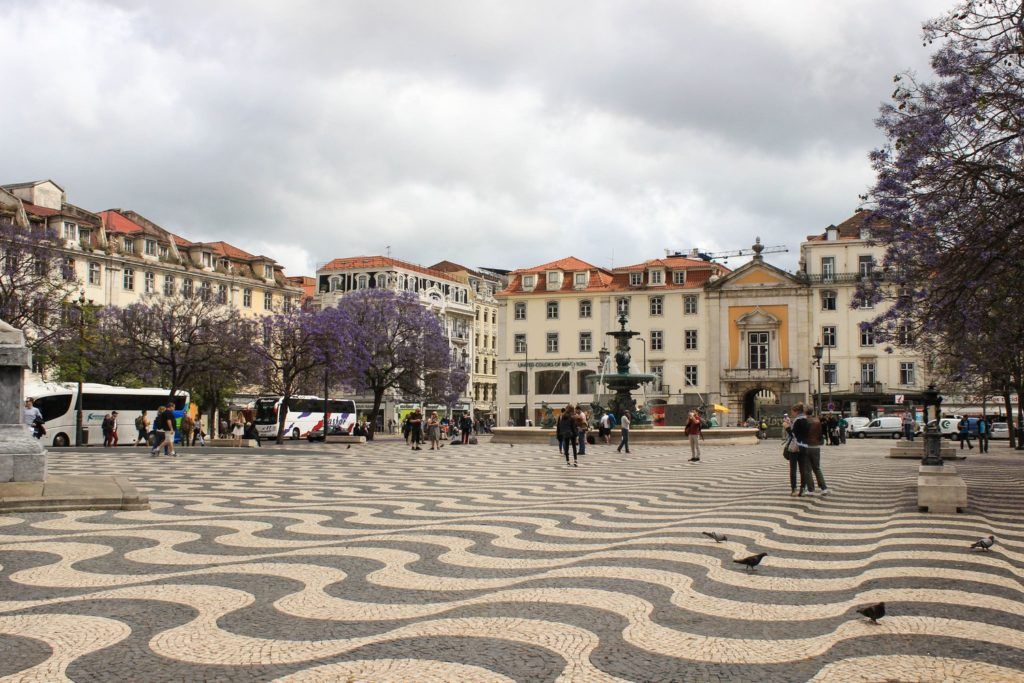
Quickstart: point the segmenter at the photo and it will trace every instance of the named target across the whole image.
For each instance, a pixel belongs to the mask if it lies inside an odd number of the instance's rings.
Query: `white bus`
[[[322,429],[324,417],[324,398],[312,396],[294,396],[289,399],[284,431],[284,435],[293,439],[305,438],[312,431]],[[257,399],[254,405],[254,423],[260,436],[273,438],[277,436],[279,412],[283,396],[264,396]],[[328,415],[329,434],[351,434],[356,422],[356,409],[354,401],[347,399],[328,399]]]
[[[145,409],[151,422],[159,407],[168,403],[169,390],[160,388],[142,388],[136,389],[89,383],[84,383],[82,395],[82,408],[83,444],[103,444],[101,426],[104,416],[114,410],[118,411],[117,430],[120,445],[135,443],[137,435],[135,420]],[[77,384],[41,383],[26,385],[25,396],[34,400],[34,406],[39,409],[43,416],[46,433],[42,438],[45,443],[57,447],[73,445],[76,420]],[[178,391],[175,397],[175,418],[180,419],[189,408],[190,398],[188,392]]]

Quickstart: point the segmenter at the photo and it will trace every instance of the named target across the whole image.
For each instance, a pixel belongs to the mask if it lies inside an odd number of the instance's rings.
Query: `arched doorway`
[[[749,417],[759,418],[766,413],[765,406],[773,406],[779,404],[779,399],[777,395],[773,390],[762,387],[757,387],[747,391],[744,396],[743,403],[743,414],[740,419],[740,423],[744,421]]]

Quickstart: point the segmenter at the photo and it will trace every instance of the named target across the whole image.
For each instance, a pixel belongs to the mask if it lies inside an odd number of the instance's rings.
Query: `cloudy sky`
[[[130,208],[193,240],[221,239],[278,259],[290,274],[312,274],[317,264],[334,257],[386,253],[425,265],[445,258],[472,266],[527,267],[572,254],[601,266],[633,264],[673,249],[727,250],[748,247],[755,237],[791,248],[772,261],[792,269],[801,238],[849,216],[872,177],[865,155],[882,141],[872,123],[899,70],[928,71],[919,24],[951,6],[943,0],[889,0],[461,1],[176,0],[172,2],[0,0],[0,44],[5,98],[0,110],[0,183],[52,177],[67,190],[69,201],[89,209]]]

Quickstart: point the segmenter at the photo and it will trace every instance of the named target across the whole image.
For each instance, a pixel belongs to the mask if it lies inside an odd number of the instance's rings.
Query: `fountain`
[[[603,375],[603,383],[615,393],[610,402],[609,408],[619,419],[624,413],[629,412],[634,425],[650,424],[650,418],[646,411],[638,411],[631,392],[643,384],[655,381],[658,377],[654,374],[630,372],[630,361],[629,340],[641,333],[625,329],[629,318],[622,312],[619,317],[620,329],[606,333],[615,339],[615,352],[614,357],[617,373]]]

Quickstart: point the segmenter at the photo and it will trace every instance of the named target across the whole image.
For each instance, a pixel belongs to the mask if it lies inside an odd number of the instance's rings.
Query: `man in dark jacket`
[[[564,453],[567,466],[575,465],[577,458],[577,430],[575,416],[575,412],[573,406],[569,405],[562,412],[556,424],[556,435],[558,439],[560,452]],[[569,455],[570,446],[572,451],[573,461],[570,464]]]

